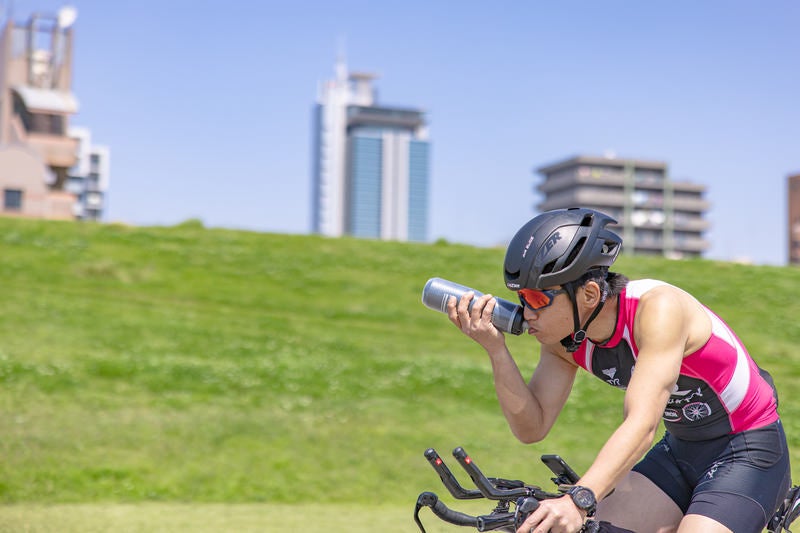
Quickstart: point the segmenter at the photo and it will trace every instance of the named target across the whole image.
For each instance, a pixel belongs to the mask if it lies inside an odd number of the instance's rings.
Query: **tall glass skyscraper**
[[[341,60],[336,67],[336,78],[325,82],[320,89],[314,115],[312,232],[329,236],[351,235],[357,237],[405,241],[425,241],[427,237],[429,154],[430,149],[424,115],[420,110],[376,105],[372,74],[349,73]]]

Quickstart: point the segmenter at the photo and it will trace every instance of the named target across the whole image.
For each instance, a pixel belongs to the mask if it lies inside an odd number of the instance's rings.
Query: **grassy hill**
[[[584,470],[621,415],[621,392],[581,374],[565,412],[546,441],[529,447],[516,442],[507,427],[494,397],[490,367],[483,351],[453,328],[444,316],[422,306],[419,293],[428,277],[441,276],[510,299],[500,274],[504,251],[443,243],[427,245],[203,229],[199,224],[147,228],[0,219],[0,277],[4,294],[0,308],[0,503],[146,502],[291,503],[300,500],[347,504],[385,503],[411,506],[421,490],[445,492],[421,453],[433,445],[446,460],[455,446],[464,446],[487,474],[547,482],[546,470],[537,461],[541,453],[561,453],[579,472]],[[790,398],[800,395],[800,326],[800,269],[748,266],[717,262],[621,257],[617,269],[633,278],[655,277],[681,285],[709,305],[736,329],[760,364],[772,372],[783,399],[781,406],[796,469],[800,463],[800,408]],[[523,373],[530,374],[536,363],[536,342],[515,336],[509,342]]]

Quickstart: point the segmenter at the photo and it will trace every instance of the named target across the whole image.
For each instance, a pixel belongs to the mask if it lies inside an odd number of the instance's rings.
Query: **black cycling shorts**
[[[788,448],[782,422],[778,421],[765,427],[703,441],[687,441],[676,438],[668,432],[633,469],[649,478],[673,500],[685,514],[696,514],[714,519],[736,533],[761,532],[791,486],[791,475]]]

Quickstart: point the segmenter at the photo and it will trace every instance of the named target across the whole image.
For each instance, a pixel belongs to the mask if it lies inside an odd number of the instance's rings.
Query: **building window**
[[[4,189],[4,202],[3,206],[5,211],[20,211],[22,208],[22,201],[23,191],[18,189]]]

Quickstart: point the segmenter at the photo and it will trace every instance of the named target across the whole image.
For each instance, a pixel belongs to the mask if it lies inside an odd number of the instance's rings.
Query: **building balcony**
[[[693,238],[691,239],[682,239],[678,242],[672,242],[672,252],[679,255],[695,256],[700,255],[709,248],[710,243],[702,238]],[[667,244],[664,239],[644,239],[634,238],[634,242],[630,245],[626,241],[625,246],[629,246],[636,252],[651,253],[657,253],[661,254],[665,253]]]
[[[625,196],[622,189],[617,190],[599,191],[596,189],[570,189],[550,196],[537,206],[542,211],[572,207],[581,206],[614,207],[621,208],[625,206]]]
[[[53,167],[69,168],[75,165],[77,161],[78,140],[70,137],[31,132],[29,132],[26,139],[27,143],[41,155],[46,165]]]
[[[711,203],[700,197],[674,196],[672,199],[672,206],[673,210],[694,213],[701,213],[706,212],[711,208]]]
[[[584,186],[593,187],[606,187],[613,189],[623,190],[625,184],[625,180],[623,176],[605,176],[601,178],[594,177],[590,175],[584,176],[580,176],[576,174],[562,174],[548,179],[541,183],[536,187],[539,192],[546,194],[550,194],[565,189],[571,189]]]
[[[700,253],[706,251],[710,246],[710,242],[700,237],[693,237],[691,238],[680,239],[673,243],[673,249],[678,252]]]
[[[577,170],[573,172],[563,171],[557,175],[550,176],[544,181],[536,186],[536,190],[544,194],[551,194],[566,189],[589,187],[594,188],[608,188],[614,190],[625,190],[627,181],[624,174],[606,174],[596,176],[590,172],[582,173]],[[664,191],[670,189],[676,193],[701,196],[706,190],[706,186],[682,181],[667,181],[654,177],[638,177],[634,175],[634,179],[630,185],[637,191]]]
[[[694,232],[700,233],[708,230],[711,226],[711,222],[699,217],[675,217],[673,220],[673,227],[675,231]]]
[[[546,199],[537,206],[541,211],[578,206],[593,206],[615,208],[633,207],[640,209],[666,209],[664,194],[638,191],[628,200],[623,189],[589,187],[568,189],[559,192],[548,194]],[[672,198],[672,210],[700,214],[709,210],[711,204],[699,196],[694,198],[682,195]]]

